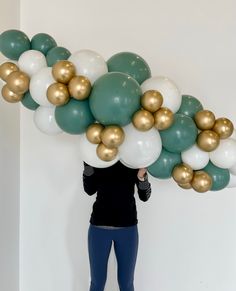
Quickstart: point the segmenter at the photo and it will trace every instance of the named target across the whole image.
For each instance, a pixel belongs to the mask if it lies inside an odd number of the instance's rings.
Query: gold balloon
[[[215,132],[211,130],[204,130],[198,134],[197,140],[197,144],[199,148],[203,150],[203,151],[210,152],[216,149],[218,146],[220,142],[220,138],[218,134]]]
[[[92,124],[88,127],[86,132],[86,136],[89,142],[93,143],[94,144],[99,144],[101,141],[101,134],[104,128],[104,126],[98,123],[93,123],[95,124]]]
[[[116,157],[118,153],[118,149],[116,148],[110,148],[106,147],[103,143],[100,143],[97,147],[96,151],[99,158],[104,161],[112,161]]]
[[[1,90],[2,96],[7,102],[14,103],[21,101],[23,97],[23,94],[15,94],[14,92],[10,91],[10,89],[6,86],[8,85],[4,85]]]
[[[173,170],[172,172],[172,176],[175,181],[179,184],[185,184],[190,183],[193,177],[193,171],[191,167],[189,165],[182,163],[183,164],[176,165]]]
[[[6,79],[11,73],[15,71],[19,71],[19,69],[17,65],[11,62],[6,62],[0,65],[0,78],[5,81],[6,81]]]
[[[141,131],[147,131],[153,127],[154,123],[154,119],[153,115],[149,111],[140,109],[142,110],[137,111],[133,116],[132,121],[132,122],[135,127],[136,128]]]
[[[76,69],[74,65],[70,62],[66,60],[62,60],[55,63],[52,68],[52,74],[55,80],[58,82],[66,84],[74,77],[76,73]]]
[[[82,100],[86,99],[89,95],[91,90],[91,84],[89,80],[89,79],[84,76],[76,76],[72,78],[68,85],[69,91],[72,97],[78,100]]]
[[[173,112],[169,109],[165,107],[163,107],[154,113],[154,126],[159,130],[164,130],[170,127],[172,124],[174,120],[174,116]]]
[[[58,106],[66,104],[69,100],[70,98],[68,90],[66,85],[62,83],[54,83],[50,85],[47,90],[47,97],[50,103],[51,103],[56,106]]]
[[[191,183],[187,183],[183,184],[179,184],[177,185],[184,189],[191,189],[192,187]]]
[[[145,92],[141,98],[141,103],[142,107],[148,111],[153,113],[159,109],[162,106],[163,102],[163,97],[159,91],[153,90],[149,90]]]
[[[196,171],[194,174],[193,179],[191,183],[193,189],[198,192],[202,193],[207,191],[211,189],[212,185],[212,179],[210,175],[204,171]]]
[[[125,135],[123,130],[121,127],[113,125],[111,125],[106,127],[105,128],[101,134],[101,138],[103,143],[106,147],[111,148],[117,147],[123,143]]]
[[[8,75],[8,76],[6,79],[7,85],[10,90],[18,95],[23,94],[28,91],[29,87],[29,83],[30,79],[28,75],[26,73],[19,71],[15,71]]]
[[[211,129],[214,125],[215,121],[215,117],[214,113],[208,110],[201,110],[195,114],[194,119],[196,124],[199,129],[204,130]]]
[[[233,132],[234,128],[233,124],[229,119],[225,118],[220,118],[216,119],[215,123],[212,129],[214,131],[219,135],[221,139],[225,139],[231,136]]]

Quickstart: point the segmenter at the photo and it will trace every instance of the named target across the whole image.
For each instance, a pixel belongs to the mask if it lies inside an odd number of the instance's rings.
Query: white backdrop
[[[184,94],[191,94],[201,100],[205,108],[214,111],[217,117],[226,116],[236,124],[235,114],[236,38],[235,40],[236,22],[235,14],[236,6],[234,0],[218,1],[190,1],[122,0],[118,1],[104,0],[96,1],[60,0],[42,1],[21,0],[21,29],[31,37],[38,32],[45,32],[55,37],[59,45],[65,46],[73,52],[79,49],[87,48],[97,51],[107,59],[116,52],[129,51],[138,53],[149,63],[153,75],[165,75],[174,80]],[[89,270],[87,252],[87,229],[93,198],[87,196],[83,193],[81,181],[82,165],[77,144],[77,137],[65,134],[55,137],[46,136],[36,129],[32,120],[32,112],[21,108],[21,163],[20,270],[20,291],[87,291],[89,282]],[[234,189],[226,189],[222,191],[202,194],[177,188],[171,181],[160,181],[150,177],[153,189],[152,197],[146,204],[138,202],[140,242],[139,254],[136,271],[136,291],[152,290],[157,291],[236,291],[236,198]],[[112,254],[106,291],[117,291],[114,254]]]

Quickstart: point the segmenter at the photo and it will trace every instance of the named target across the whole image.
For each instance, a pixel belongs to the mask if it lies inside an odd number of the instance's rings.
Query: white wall
[[[236,3],[230,0],[222,1],[190,1],[122,0],[118,1],[104,0],[96,1],[60,0],[42,1],[21,0],[21,27],[30,37],[39,32],[46,32],[54,36],[58,43],[73,51],[84,48],[91,49],[101,53],[106,59],[115,53],[121,51],[132,51],[141,55],[150,65],[153,75],[165,75],[173,79],[179,86],[182,92],[194,95],[201,100],[205,107],[215,112],[217,116],[228,116],[236,125],[235,110],[236,42],[235,38],[236,22],[235,17]],[[87,227],[93,199],[83,193],[81,182],[82,167],[75,136],[63,135],[52,137],[44,135],[35,128],[32,119],[32,113],[23,108],[21,112],[21,185],[20,291],[87,291],[89,282],[87,248]],[[146,204],[138,202],[139,218],[140,246],[136,272],[136,291],[150,290],[171,291],[236,291],[236,285],[236,198],[234,189],[199,194],[177,188],[171,181],[160,181],[150,178],[153,188],[152,199]],[[109,278],[106,290],[111,291],[117,290],[114,257],[112,256],[109,271]]]

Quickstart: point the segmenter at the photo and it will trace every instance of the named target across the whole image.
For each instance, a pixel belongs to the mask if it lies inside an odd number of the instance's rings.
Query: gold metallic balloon
[[[55,63],[52,68],[52,74],[55,80],[58,82],[66,84],[74,77],[76,73],[76,69],[74,65],[70,62],[66,60],[62,60]]]
[[[191,189],[192,187],[191,183],[187,183],[183,184],[179,184],[177,185],[184,189]]]
[[[101,141],[101,134],[104,128],[104,126],[98,123],[93,123],[95,124],[92,124],[88,127],[86,132],[86,136],[89,142],[93,143],[94,144],[99,144]]]
[[[145,92],[141,98],[141,103],[142,107],[148,111],[153,113],[159,109],[162,106],[163,102],[163,97],[159,91],[153,90],[149,90]]]
[[[154,126],[159,130],[164,130],[170,127],[172,124],[174,120],[174,116],[173,112],[169,109],[165,107],[163,107],[154,113]]]
[[[58,106],[66,104],[69,100],[70,98],[68,90],[66,85],[62,83],[54,83],[50,85],[47,90],[47,97],[50,103],[51,103],[56,106]]]
[[[11,91],[10,90],[7,86],[8,85],[4,85],[1,90],[2,96],[7,102],[14,103],[21,101],[23,97],[23,94],[18,95]]]
[[[173,170],[172,172],[172,176],[175,181],[179,184],[183,184],[190,183],[193,177],[193,171],[191,167],[189,165],[182,163],[183,164],[176,165]]]
[[[13,72],[15,71],[19,71],[19,69],[17,65],[11,62],[6,62],[2,64],[1,63],[0,70],[0,78],[5,81],[8,76],[9,75]]]
[[[106,127],[105,128],[101,134],[102,143],[107,147],[110,148],[118,147],[119,146],[123,143],[125,135],[123,130],[121,127],[113,125],[111,125]]]
[[[210,152],[216,149],[218,146],[220,142],[220,138],[218,134],[215,132],[211,130],[204,130],[198,134],[197,140],[197,144],[199,148],[203,150],[203,151]]]
[[[137,111],[133,116],[132,121],[132,122],[135,127],[136,128],[141,131],[147,131],[153,127],[154,123],[154,119],[153,115],[149,111],[140,109],[142,110]]]
[[[99,158],[104,161],[112,161],[116,157],[118,153],[118,149],[116,148],[110,148],[106,147],[103,143],[100,143],[97,147],[96,151]]]
[[[212,185],[212,179],[210,175],[204,171],[196,171],[194,174],[193,179],[191,183],[193,189],[198,192],[202,193],[207,191],[211,189]]]
[[[229,119],[225,118],[220,118],[216,119],[215,123],[212,129],[214,131],[219,135],[221,139],[225,139],[231,136],[234,130],[234,128],[233,124]]]
[[[6,79],[7,85],[10,90],[18,95],[23,94],[28,91],[29,87],[29,83],[30,79],[28,75],[26,73],[19,71],[15,71],[8,75],[8,76]]]
[[[89,95],[91,90],[91,84],[89,80],[89,79],[84,76],[74,76],[69,83],[68,87],[69,89],[70,95],[74,98],[78,100],[82,100],[86,99]]]
[[[215,117],[214,113],[208,110],[201,110],[195,114],[194,119],[196,124],[199,129],[204,130],[211,129],[214,125],[215,121]]]

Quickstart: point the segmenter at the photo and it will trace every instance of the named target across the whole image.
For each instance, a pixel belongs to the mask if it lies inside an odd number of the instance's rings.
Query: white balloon
[[[174,82],[166,77],[160,76],[155,76],[157,77],[153,77],[146,80],[142,83],[141,88],[143,93],[149,90],[156,90],[160,92],[162,94],[163,98],[163,107],[166,107],[170,109],[173,113],[177,112],[181,105],[182,99],[182,97],[180,91],[177,87]]]
[[[236,187],[236,176],[231,174],[230,175],[230,180],[227,186],[227,188],[232,188]]]
[[[231,136],[229,137],[235,139],[236,141],[236,131],[235,128]]]
[[[35,110],[34,115],[34,120],[35,124],[40,131],[46,134],[51,135],[55,135],[63,132],[62,129],[60,129],[56,122],[54,115],[55,111],[55,106],[53,107],[48,107],[40,106]]]
[[[35,50],[28,50],[21,54],[21,55],[19,58],[18,62],[20,70],[31,76],[35,74],[41,69],[48,66],[47,65],[46,59],[44,55],[44,54],[39,51]]]
[[[100,159],[97,155],[96,151],[97,145],[95,144],[90,143],[87,139],[86,134],[81,134],[79,137],[79,150],[81,157],[82,160],[88,164],[94,167],[99,168],[104,168],[109,167],[116,163],[119,159],[119,158],[118,154],[117,156],[114,160],[110,161],[107,162]]]
[[[209,153],[210,159],[212,162],[214,164],[219,167],[227,169],[233,167],[236,162],[236,142],[234,139],[228,138],[229,139],[224,139],[220,140],[220,143],[218,147],[213,151]]]
[[[146,167],[152,164],[159,156],[161,152],[162,146],[160,135],[158,131],[153,128],[145,132],[140,131],[135,128],[132,123],[123,128],[125,135],[125,140],[119,148],[120,158],[124,163],[126,165],[132,168],[141,168]]]
[[[52,72],[52,68],[50,67],[45,67],[47,68],[42,68],[40,71],[33,75],[30,81],[30,85],[29,87],[30,93],[32,97],[39,105],[53,107],[53,105],[48,101],[46,93],[49,86],[53,83],[55,83],[55,80],[53,79]]]
[[[74,64],[76,68],[76,71],[77,75],[82,75],[88,78],[92,84],[94,83],[96,79],[105,74],[108,72],[108,68],[106,63],[102,56],[95,52],[90,50],[81,50],[74,53],[70,56],[68,60]]]
[[[182,152],[181,155],[182,161],[192,167],[193,170],[198,170],[203,168],[208,164],[209,160],[209,153],[202,150],[195,144],[192,147],[187,150]]]
[[[236,164],[234,164],[229,170],[232,175],[236,175]]]

